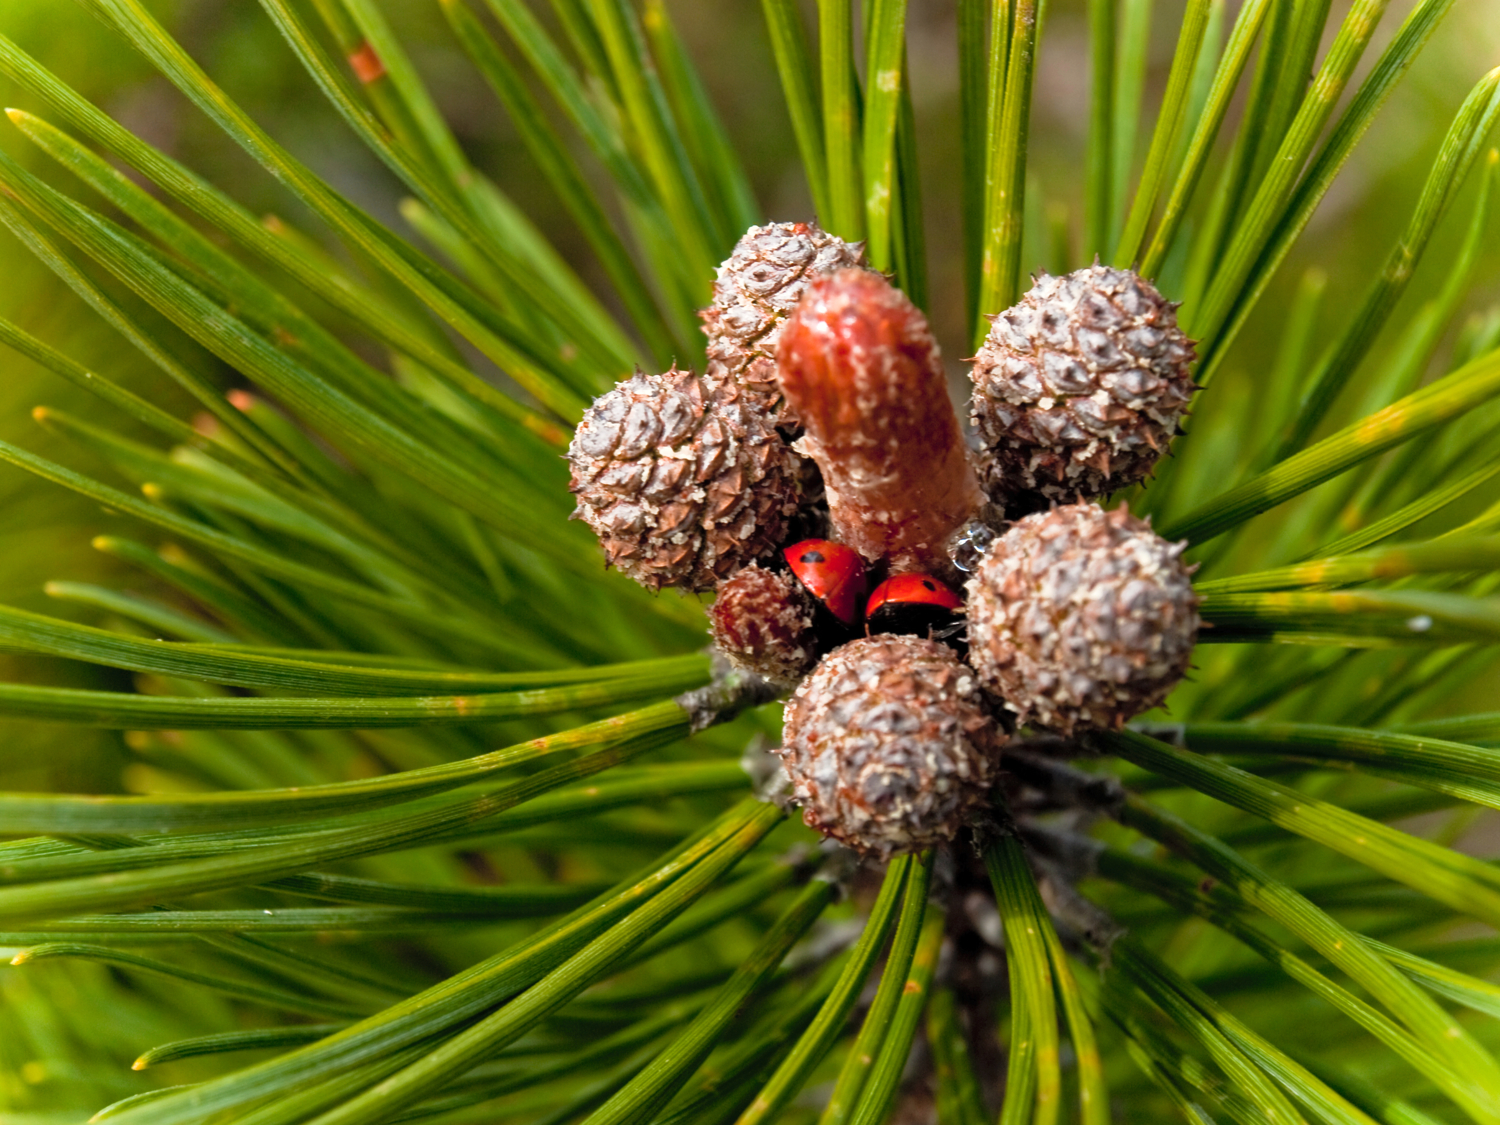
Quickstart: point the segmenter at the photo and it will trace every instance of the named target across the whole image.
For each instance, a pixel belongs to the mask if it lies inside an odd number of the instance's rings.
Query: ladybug
[[[824,609],[841,625],[847,628],[855,625],[859,615],[861,600],[867,589],[864,564],[860,555],[850,547],[823,539],[808,539],[785,548],[783,554],[792,573]]]
[[[884,633],[909,634],[943,640],[955,638],[964,630],[963,601],[953,590],[935,578],[917,573],[907,573],[895,576],[880,584],[871,594],[866,607],[867,630],[872,635]]]

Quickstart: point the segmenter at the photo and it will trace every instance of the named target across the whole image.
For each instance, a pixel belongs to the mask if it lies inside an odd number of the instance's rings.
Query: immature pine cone
[[[952,839],[973,811],[984,804],[995,774],[1003,734],[987,711],[975,674],[944,645],[905,634],[860,638],[831,652],[803,682],[786,707],[781,756],[807,824],[861,852],[885,858],[896,852],[913,851]]]
[[[753,563],[719,582],[715,601],[708,611],[711,635],[720,652],[739,670],[756,673],[781,688],[792,688],[811,670],[817,660],[817,638],[814,628],[814,608],[810,593],[788,572],[763,568]]]
[[[1069,735],[1076,729],[1115,729],[1132,717],[1161,703],[1187,670],[1199,624],[1189,570],[1179,559],[1186,543],[1170,544],[1122,507],[1111,512],[1089,502],[1060,507],[1021,519],[991,546],[968,585],[970,660],[985,684],[1024,722]]]
[[[749,561],[771,552],[783,540],[789,515],[797,509],[796,458],[760,412],[745,405],[732,387],[713,388],[691,372],[674,368],[661,375],[637,374],[594,401],[579,425],[570,447],[571,490],[578,497],[575,517],[584,519],[598,536],[608,562],[652,590],[671,585],[702,592]]]
[[[719,268],[711,306],[699,312],[708,341],[708,380],[732,382],[742,388],[747,401],[764,409],[778,424],[793,424],[776,375],[776,351],[782,322],[797,305],[810,278],[847,267],[864,267],[863,244],[850,244],[811,223],[777,223],[749,228],[731,255]]]
[[[998,315],[973,362],[972,418],[984,447],[980,472],[992,500],[1001,504],[1017,494],[1037,494],[1052,502],[1097,497],[1146,477],[1172,439],[1195,386],[1188,370],[1195,357],[1193,343],[1178,329],[1174,309],[1150,283],[1131,272],[1096,265],[1059,278],[1043,274],[1018,304]]]

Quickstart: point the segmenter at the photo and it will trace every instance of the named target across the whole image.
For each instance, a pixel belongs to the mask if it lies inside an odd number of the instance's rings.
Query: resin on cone
[[[812,594],[788,571],[764,568],[752,563],[719,583],[715,601],[708,611],[711,635],[718,649],[734,667],[761,676],[783,690],[793,687],[813,668],[818,656],[818,639]]]
[[[728,381],[740,387],[746,401],[760,407],[779,424],[795,424],[788,411],[776,375],[776,351],[782,324],[801,300],[810,278],[845,268],[864,267],[863,244],[851,244],[822,230],[816,223],[776,223],[748,228],[731,255],[719,268],[711,305],[699,313],[708,339],[709,381]]]
[[[983,500],[948,393],[937,346],[921,312],[884,278],[868,271],[847,270],[811,281],[800,305],[781,331],[778,368],[784,393],[807,432],[796,446],[815,460],[825,483],[834,538],[853,547],[869,560],[889,559],[894,569],[946,573],[949,566],[947,539],[978,509]]]
[[[800,685],[786,707],[781,759],[793,786],[793,799],[804,808],[804,823],[860,852],[882,858],[948,842],[987,801],[1005,736],[988,711],[975,673],[946,646],[903,634],[860,638],[829,653]]]
[[[1180,559],[1186,543],[1168,543],[1123,507],[1111,511],[1086,503],[1063,506],[1019,520],[988,549],[968,585],[969,659],[990,691],[999,696],[1020,721],[1068,735],[1079,729],[1115,729],[1134,716],[1160,704],[1187,671],[1200,624],[1189,569]]]
[[[597,535],[608,562],[652,590],[668,585],[701,592],[754,559],[770,554],[780,544],[798,504],[798,460],[759,410],[746,406],[734,387],[714,387],[694,374],[674,368],[661,375],[638,373],[594,401],[579,425],[569,450],[572,490],[578,503],[574,516],[585,520]]]
[[[1174,307],[1148,282],[1131,272],[1096,265],[1058,278],[1043,274],[1018,304],[993,318],[992,328],[973,362],[972,418],[982,443],[981,474],[986,490],[998,505],[1022,496],[1061,502],[1101,496],[1146,477],[1168,448],[1195,387],[1189,371],[1195,356],[1193,343],[1178,329]]]

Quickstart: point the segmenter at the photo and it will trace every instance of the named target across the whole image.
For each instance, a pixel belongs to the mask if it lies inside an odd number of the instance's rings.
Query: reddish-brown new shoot
[[[923,315],[904,295],[876,273],[851,269],[815,279],[783,328],[778,347],[778,372],[786,399],[807,431],[799,446],[818,463],[826,486],[834,537],[872,560],[887,559],[895,570],[946,570],[945,539],[972,515],[983,500],[948,393],[937,347]]]

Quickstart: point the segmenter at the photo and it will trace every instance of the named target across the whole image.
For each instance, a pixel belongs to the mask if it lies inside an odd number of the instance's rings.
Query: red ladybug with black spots
[[[866,605],[866,629],[869,634],[893,633],[922,636],[960,646],[965,629],[964,602],[954,591],[936,578],[921,573],[908,573],[895,576],[880,584],[871,594]]]
[[[851,548],[828,540],[808,539],[785,548],[783,554],[792,574],[811,596],[816,606],[818,632],[832,641],[840,642],[857,634],[867,582],[863,559]]]

